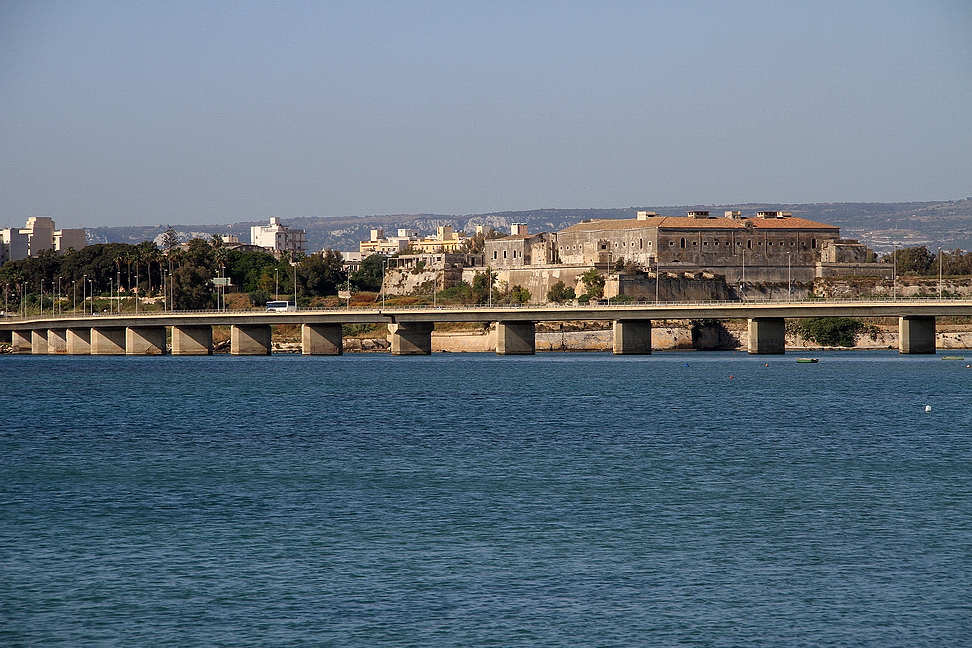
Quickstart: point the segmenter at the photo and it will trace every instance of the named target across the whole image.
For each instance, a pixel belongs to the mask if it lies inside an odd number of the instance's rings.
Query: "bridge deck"
[[[14,330],[39,328],[171,326],[189,325],[312,324],[394,323],[401,322],[488,322],[495,321],[518,322],[614,320],[708,319],[794,318],[845,316],[849,317],[972,316],[972,300],[898,300],[892,301],[728,302],[716,302],[563,306],[484,306],[410,307],[363,309],[304,309],[294,312],[232,311],[196,311],[141,314],[99,314],[92,316],[69,315],[20,318],[7,317],[0,321],[0,330]]]

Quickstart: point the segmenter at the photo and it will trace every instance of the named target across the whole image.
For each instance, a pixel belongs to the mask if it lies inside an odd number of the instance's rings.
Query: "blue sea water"
[[[969,646],[972,639],[972,370],[963,362],[885,352],[819,353],[819,364],[797,364],[793,355],[766,357],[732,353],[660,353],[642,358],[580,353],[504,358],[487,354],[440,354],[430,357],[351,355],[340,357],[0,357],[0,646]]]

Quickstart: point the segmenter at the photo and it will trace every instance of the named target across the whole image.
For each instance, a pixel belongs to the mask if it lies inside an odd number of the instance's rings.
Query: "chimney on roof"
[[[511,226],[511,235],[515,236],[524,235],[522,236],[528,235],[528,225],[524,223],[513,223]]]
[[[657,212],[649,211],[637,211],[637,220],[646,220],[649,218],[658,216]]]
[[[709,219],[709,211],[705,210],[698,210],[696,211],[688,211],[686,215],[690,218],[701,219]]]
[[[771,219],[780,219],[792,216],[792,212],[778,211],[759,211],[755,213],[758,218]]]
[[[742,219],[741,211],[726,210],[723,215],[727,218],[738,219]]]

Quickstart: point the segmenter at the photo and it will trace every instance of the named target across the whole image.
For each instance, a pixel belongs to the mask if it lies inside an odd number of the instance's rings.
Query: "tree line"
[[[136,245],[121,243],[96,244],[62,253],[47,249],[34,257],[9,262],[0,267],[0,288],[4,310],[13,312],[23,307],[25,311],[58,299],[69,309],[74,309],[84,298],[118,295],[125,297],[160,298],[166,307],[182,310],[211,308],[217,305],[217,278],[227,278],[236,289],[249,295],[254,305],[261,305],[276,295],[293,300],[295,292],[299,301],[334,295],[347,284],[366,290],[375,288],[374,276],[347,276],[340,252],[328,250],[312,254],[277,257],[268,252],[242,251],[225,247],[218,234],[207,240],[198,237],[181,246],[173,230],[163,236],[161,247],[151,240]]]
[[[960,249],[950,250],[941,250],[937,253],[930,251],[925,245],[915,247],[899,249],[890,254],[885,255],[879,260],[883,263],[893,264],[898,275],[928,276],[942,274],[948,276],[963,276],[972,275],[972,252],[964,252]]]

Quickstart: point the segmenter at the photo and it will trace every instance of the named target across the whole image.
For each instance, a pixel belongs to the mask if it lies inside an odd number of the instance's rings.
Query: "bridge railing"
[[[561,304],[541,303],[513,304],[436,304],[382,305],[378,302],[365,308],[329,307],[299,307],[295,310],[284,312],[270,312],[260,308],[238,309],[210,309],[112,313],[100,312],[79,314],[83,318],[189,315],[258,314],[279,315],[372,311],[386,312],[452,310],[502,311],[517,310],[587,310],[629,308],[634,309],[660,307],[721,307],[755,305],[778,306],[800,306],[880,304],[900,305],[972,303],[972,300],[953,297],[878,297],[863,298],[820,298],[796,300],[777,299],[753,300],[721,300],[637,301],[602,299],[585,303],[573,302]],[[11,323],[40,319],[72,319],[80,317],[78,313],[61,313],[51,316],[34,314],[23,317],[6,313],[5,317],[0,317],[0,323]]]

